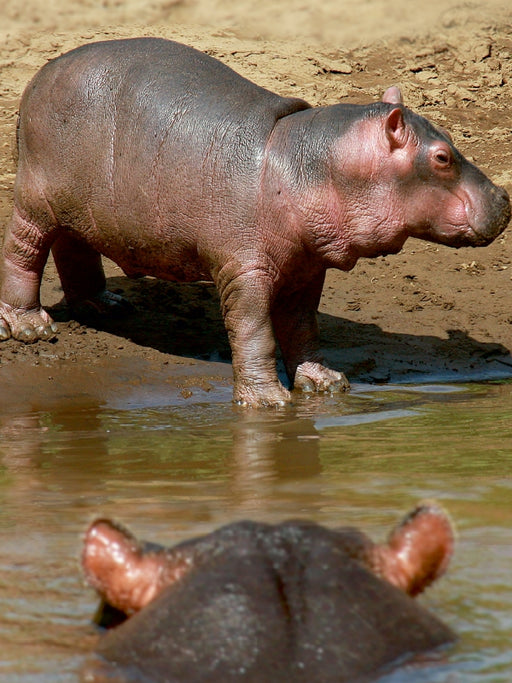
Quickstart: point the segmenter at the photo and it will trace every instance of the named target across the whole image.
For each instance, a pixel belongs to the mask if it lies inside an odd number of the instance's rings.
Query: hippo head
[[[456,149],[448,132],[435,126],[425,119],[403,106],[399,88],[393,87],[387,90],[383,97],[383,102],[391,105],[384,120],[384,131],[397,178],[396,191],[399,195],[409,235],[454,247],[486,245],[492,241],[506,228],[511,216],[511,208],[508,194],[504,189],[493,184],[475,165],[471,163]]]
[[[86,578],[104,600],[95,621],[111,630],[99,640],[95,656],[87,663],[84,680],[96,683],[127,681],[202,683],[312,683],[348,683],[370,679],[385,669],[454,641],[453,631],[412,598],[437,579],[446,571],[454,547],[454,533],[448,514],[433,501],[424,501],[413,509],[382,544],[372,542],[363,532],[351,527],[329,529],[305,520],[293,520],[274,525],[248,521],[239,521],[170,548],[141,543],[120,526],[102,518],[92,524],[85,535],[82,561]]]
[[[512,215],[508,192],[494,184],[456,149],[448,133],[405,107],[399,89],[391,86],[380,101],[367,105],[342,103],[300,112],[282,120],[281,127],[285,128],[287,118],[299,123],[292,134],[290,121],[287,135],[298,170],[289,185],[295,193],[288,206],[301,206],[301,217],[307,226],[302,237],[309,250],[321,255],[327,266],[350,270],[360,257],[372,257],[398,252],[410,236],[455,247],[487,245],[506,228]]]

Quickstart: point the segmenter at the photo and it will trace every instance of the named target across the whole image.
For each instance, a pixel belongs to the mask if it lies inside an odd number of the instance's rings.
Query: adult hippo
[[[291,385],[307,391],[347,388],[345,375],[324,366],[318,349],[317,310],[327,268],[350,270],[359,258],[398,252],[409,235],[456,247],[486,245],[504,230],[510,218],[509,197],[457,151],[448,135],[402,105],[399,89],[390,87],[380,102],[369,105],[340,104],[314,108],[299,99],[281,97],[252,83],[213,58],[184,45],[155,37],[87,44],[47,63],[28,85],[21,100],[18,133],[19,162],[14,194],[14,212],[3,247],[3,279],[0,289],[0,339],[14,338],[29,342],[53,336],[57,328],[40,304],[40,281],[51,248],[67,302],[72,306],[87,304],[98,310],[120,305],[118,297],[107,291],[100,255],[111,258],[130,276],[149,275],[182,282],[212,280],[217,288],[232,351],[235,402],[250,405],[280,405],[290,400],[290,392],[279,381],[275,365],[276,340],[280,346]]]
[[[386,544],[376,545],[355,528],[329,529],[307,521],[291,521],[273,525],[241,521],[169,549],[141,543],[121,527],[105,519],[95,521],[86,532],[82,560],[87,581],[97,589],[104,602],[99,615],[115,616],[119,624],[100,641],[96,657],[85,667],[84,680],[97,683],[105,681],[137,681],[148,683],[353,683],[371,678],[396,665],[454,640],[454,632],[412,598],[445,572],[453,549],[454,536],[447,514],[433,502],[418,505],[390,535]]]

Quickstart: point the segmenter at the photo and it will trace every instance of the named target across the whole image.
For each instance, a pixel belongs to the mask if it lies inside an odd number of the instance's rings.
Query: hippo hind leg
[[[92,320],[106,316],[115,316],[122,315],[132,310],[132,305],[122,297],[106,289],[106,281],[100,253],[82,240],[75,238],[71,233],[62,233],[52,246],[52,253],[61,282],[66,303],[71,310],[73,315],[82,320]]]

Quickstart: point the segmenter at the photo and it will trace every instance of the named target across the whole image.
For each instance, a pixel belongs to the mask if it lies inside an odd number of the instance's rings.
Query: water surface
[[[95,595],[83,584],[79,563],[81,533],[96,515],[115,517],[145,539],[171,544],[241,518],[275,522],[284,518],[306,517],[327,525],[353,524],[362,528],[381,541],[394,523],[421,498],[437,498],[448,508],[459,530],[456,553],[448,575],[421,600],[460,635],[459,642],[439,661],[402,669],[380,679],[386,683],[510,682],[512,675],[512,599],[509,580],[512,562],[512,384],[355,387],[350,395],[304,399],[282,412],[244,411],[230,405],[230,387],[220,384],[185,399],[146,401],[147,391],[126,401],[92,398],[53,400],[48,410],[17,408],[0,418],[0,681],[46,683],[76,681],[78,669],[98,637],[89,622],[96,606]]]

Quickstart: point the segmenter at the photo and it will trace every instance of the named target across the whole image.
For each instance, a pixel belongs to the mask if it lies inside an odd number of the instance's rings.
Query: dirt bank
[[[235,11],[227,0],[214,3],[128,0],[122,3],[57,0],[28,0],[22,6],[15,0],[6,0],[1,11],[0,34],[0,226],[3,231],[10,214],[15,167],[13,148],[18,100],[27,81],[46,60],[85,42],[107,38],[156,34],[185,42],[209,52],[259,84],[284,94],[300,96],[317,105],[340,101],[367,102],[378,98],[389,84],[400,84],[408,105],[451,131],[458,147],[501,185],[512,191],[512,48],[510,11],[501,2],[483,2],[464,5],[435,0],[412,14],[410,2],[371,0],[359,4],[356,17],[353,4],[328,0],[311,7],[293,0],[278,3],[238,1]],[[509,305],[512,282],[512,243],[507,233],[486,249],[450,249],[410,240],[399,255],[360,261],[351,273],[330,272],[320,308],[322,343],[326,356],[353,380],[383,381],[439,377],[453,378],[512,375],[512,313]],[[181,286],[150,280],[128,281],[115,266],[107,263],[111,289],[123,293],[139,311],[123,321],[111,321],[102,328],[66,320],[65,310],[54,309],[62,331],[55,341],[25,346],[11,340],[0,345],[0,375],[5,387],[16,384],[18,373],[26,374],[34,366],[50,368],[49,377],[75,365],[106,372],[113,358],[127,366],[132,358],[169,378],[175,367],[194,362],[196,382],[218,374],[218,368],[188,359],[228,361],[229,351],[213,288],[205,284]],[[52,307],[60,300],[59,280],[50,262],[45,272],[42,301]]]

